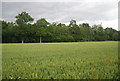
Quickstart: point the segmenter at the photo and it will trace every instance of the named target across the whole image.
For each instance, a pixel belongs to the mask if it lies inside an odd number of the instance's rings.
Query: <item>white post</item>
[[[41,42],[41,36],[40,38],[40,44]]]
[[[22,43],[23,45],[23,41],[22,39]]]

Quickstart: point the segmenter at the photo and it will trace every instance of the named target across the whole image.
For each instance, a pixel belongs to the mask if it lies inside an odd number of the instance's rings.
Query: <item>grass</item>
[[[2,48],[3,56],[2,54],[3,60],[3,75],[3,79],[118,79],[118,42],[111,41],[113,42],[87,42],[67,43],[26,43],[22,44],[18,43],[10,44],[3,44]]]

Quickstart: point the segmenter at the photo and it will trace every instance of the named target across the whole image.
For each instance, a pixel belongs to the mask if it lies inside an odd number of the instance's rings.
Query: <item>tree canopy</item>
[[[15,15],[16,21],[16,22],[18,25],[22,25],[32,22],[34,20],[27,12],[23,12],[21,13],[16,16]]]
[[[71,42],[88,41],[116,41],[120,40],[119,34],[120,36],[120,31],[114,30],[116,29],[108,28],[108,27],[104,29],[101,25],[96,25],[90,26],[89,23],[85,23],[79,24],[76,23],[76,20],[71,20],[69,24],[70,25],[66,25],[61,23],[52,23],[48,22],[45,18],[42,18],[38,20],[34,23],[33,24],[30,22],[33,22],[34,18],[32,18],[27,12],[23,12],[14,17],[16,18],[16,20],[15,22],[0,21],[1,22],[2,22],[2,42],[5,43],[18,43],[22,41],[23,39],[25,43],[30,42],[35,42],[36,43],[40,41],[40,37],[42,38],[42,42]]]

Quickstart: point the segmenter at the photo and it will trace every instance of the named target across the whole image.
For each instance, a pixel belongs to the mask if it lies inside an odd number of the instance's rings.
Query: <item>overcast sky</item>
[[[6,20],[7,21],[15,21],[15,16],[23,11],[25,11],[29,13],[35,20],[35,21],[41,18],[45,18],[50,22],[59,22],[67,24],[69,24],[69,21],[73,19],[77,21],[78,24],[86,22],[90,24],[91,25],[98,24],[102,23],[102,25],[104,28],[109,27],[111,27],[118,30],[118,1],[120,0],[98,0],[91,0],[93,1],[87,0],[83,1],[71,0],[55,0],[57,1],[52,0],[48,2],[47,0],[28,0],[30,1],[26,0],[22,1],[23,0],[17,0],[14,2],[15,0],[9,0],[9,3],[8,0],[4,0],[4,2],[2,4],[2,19]]]

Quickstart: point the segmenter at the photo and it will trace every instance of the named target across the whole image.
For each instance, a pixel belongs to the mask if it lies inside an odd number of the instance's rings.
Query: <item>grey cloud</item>
[[[74,19],[78,21],[82,21],[86,20],[91,21],[108,20],[112,20],[118,17],[113,15],[114,16],[109,15],[109,13],[108,12],[117,7],[115,6],[117,5],[108,2],[106,3],[98,2],[94,3],[96,2],[3,2],[2,9],[3,19],[7,20],[8,21],[15,21],[15,18],[14,17],[19,13],[23,11],[27,11],[35,20],[41,19],[39,18],[43,17],[51,21],[51,22],[56,20],[56,21],[60,22],[65,23],[69,22],[71,19]]]

